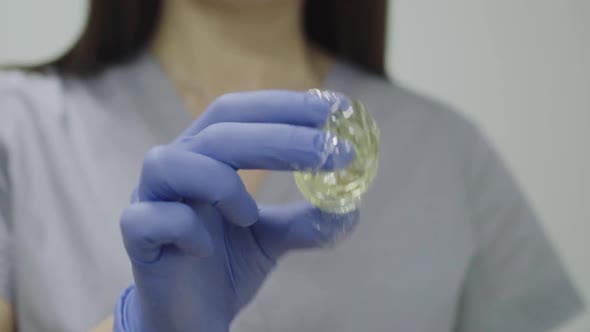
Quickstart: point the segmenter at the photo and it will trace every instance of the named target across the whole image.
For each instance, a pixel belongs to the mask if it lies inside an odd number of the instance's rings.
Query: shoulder
[[[66,107],[66,95],[62,79],[59,75],[52,73],[31,73],[20,71],[0,71],[0,159],[6,163],[10,161],[9,165],[19,160],[24,160],[32,154],[40,153],[54,137],[64,130],[64,115]],[[4,163],[1,168],[7,167]]]
[[[15,70],[0,71],[0,103],[9,100],[19,100],[20,102],[29,106],[44,106],[45,109],[48,106],[56,106],[63,97],[62,78],[58,75],[52,72],[36,73],[27,72]]]
[[[0,71],[0,126],[3,132],[14,130],[16,126],[23,126],[32,121],[41,121],[47,117],[53,117],[61,111],[63,111],[64,99],[64,91],[61,77],[53,73],[31,73],[13,70],[11,71]]]

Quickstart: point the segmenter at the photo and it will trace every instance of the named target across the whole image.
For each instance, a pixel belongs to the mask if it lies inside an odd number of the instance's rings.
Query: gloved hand
[[[115,311],[115,331],[140,332],[159,331],[196,331],[209,332],[228,331],[231,322],[239,312],[254,296],[279,257],[292,249],[317,247],[331,243],[338,237],[349,232],[358,221],[358,212],[345,215],[325,214],[304,202],[283,206],[259,207],[246,190],[237,173],[238,169],[294,170],[343,168],[353,160],[355,154],[347,142],[334,140],[320,130],[330,111],[330,104],[311,93],[279,91],[260,91],[226,95],[216,100],[194,124],[173,143],[152,149],[145,158],[140,179],[131,204],[121,216],[121,228],[126,249],[131,261],[135,283],[122,294]]]

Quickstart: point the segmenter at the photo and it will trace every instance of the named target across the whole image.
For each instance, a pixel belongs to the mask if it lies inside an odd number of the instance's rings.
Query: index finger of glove
[[[218,98],[208,106],[203,115],[190,127],[182,133],[176,141],[188,136],[193,136],[212,124],[223,122],[270,123],[277,123],[311,127],[319,127],[323,126],[330,112],[331,104],[316,93],[280,90],[263,90],[260,91],[229,93]]]

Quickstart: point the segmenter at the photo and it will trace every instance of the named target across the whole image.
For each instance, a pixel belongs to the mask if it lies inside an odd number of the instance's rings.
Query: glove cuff
[[[114,311],[114,319],[113,332],[134,332],[133,326],[134,328],[133,319],[128,317],[127,313],[129,304],[132,299],[135,292],[135,286],[131,285],[126,289],[122,292],[116,304]]]

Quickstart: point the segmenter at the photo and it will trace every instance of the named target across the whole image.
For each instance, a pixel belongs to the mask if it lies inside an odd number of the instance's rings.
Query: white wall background
[[[590,0],[394,0],[391,12],[389,55],[390,70],[399,82],[436,97],[457,107],[479,122],[496,143],[523,184],[580,288],[590,298]],[[0,0],[0,64],[27,64],[40,62],[57,56],[75,40],[86,17],[87,0]],[[561,332],[590,332],[590,313],[565,327]]]
[[[37,64],[56,57],[75,42],[86,19],[87,15],[88,0],[0,0],[0,65],[29,64]]]
[[[482,126],[495,142],[524,186],[546,227],[581,289],[590,302],[590,0],[393,0],[389,39],[390,70],[399,82],[451,104],[465,112]],[[586,314],[561,331],[566,332],[590,332],[590,314]]]

